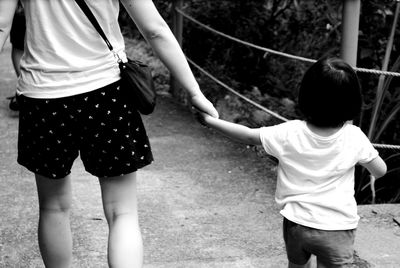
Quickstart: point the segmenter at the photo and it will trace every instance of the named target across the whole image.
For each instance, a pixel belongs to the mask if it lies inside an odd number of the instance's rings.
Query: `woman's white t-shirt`
[[[312,132],[304,121],[294,120],[279,125],[261,128],[260,137],[263,146],[267,153],[279,159],[276,194],[275,199],[281,209],[280,213],[288,219],[302,225],[323,230],[346,230],[356,228],[358,223],[357,206],[354,194],[354,166],[358,163],[366,163],[377,157],[378,153],[361,129],[351,124],[345,124],[339,131],[328,137],[320,136]]]
[[[116,59],[110,51],[103,40],[74,0],[22,0],[27,22],[26,41],[24,53],[21,62],[21,75],[17,87],[17,93],[34,98],[59,98],[87,92],[103,87],[120,79],[120,73]],[[118,22],[119,0],[97,0],[95,1],[86,1],[102,28],[117,53],[125,60],[124,47],[124,40]]]

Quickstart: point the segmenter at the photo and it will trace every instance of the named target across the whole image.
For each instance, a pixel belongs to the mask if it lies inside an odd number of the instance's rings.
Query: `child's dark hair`
[[[356,73],[351,66],[341,59],[337,58],[324,58],[313,64],[306,72],[302,80],[299,91],[298,101],[299,109],[303,113],[305,120],[314,125],[320,127],[336,127],[341,125],[346,121],[354,119],[360,113],[362,104],[361,87]]]

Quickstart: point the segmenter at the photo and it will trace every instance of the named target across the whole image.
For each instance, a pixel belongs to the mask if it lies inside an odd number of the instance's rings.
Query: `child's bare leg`
[[[317,259],[317,268],[347,268],[345,267],[349,268],[354,266],[351,264],[336,265],[330,264],[326,264]]]
[[[136,180],[136,172],[119,177],[105,178],[100,179],[104,212],[109,226],[108,258],[109,266],[121,268],[125,267],[134,268],[138,268],[142,267],[143,259],[143,251],[142,238],[139,226],[138,218]]]
[[[313,258],[310,258],[306,264],[300,265],[292,263],[289,260],[288,268],[311,268],[315,266],[312,265],[313,261],[312,262]]]
[[[329,266],[327,266],[323,263],[318,260],[317,261],[317,268],[329,268]]]
[[[72,200],[70,177],[68,176],[62,179],[54,180],[35,174],[39,200],[40,215],[39,217],[38,238],[40,251],[46,268],[58,268],[71,267],[72,261],[72,238],[69,218]]]

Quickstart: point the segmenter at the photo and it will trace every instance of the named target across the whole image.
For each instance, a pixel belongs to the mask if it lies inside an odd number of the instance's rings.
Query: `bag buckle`
[[[123,63],[123,61],[119,55],[118,53],[113,50],[112,51],[112,52],[114,56],[114,57],[117,61],[118,65],[119,64]]]

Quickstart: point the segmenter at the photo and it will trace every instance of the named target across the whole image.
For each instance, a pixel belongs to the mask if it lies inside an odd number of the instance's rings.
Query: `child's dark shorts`
[[[346,267],[352,263],[353,259],[354,250],[353,248],[355,236],[355,229],[349,230],[328,231],[311,228],[293,222],[284,218],[283,223],[283,232],[288,259],[292,263],[300,265],[306,264],[312,254],[316,256],[318,261],[323,263],[328,267]]]
[[[125,96],[118,82],[94,91],[74,96],[55,99],[35,99],[22,96],[17,96],[20,104],[18,148],[18,162],[34,173],[50,178],[56,179],[63,178],[69,174],[74,161],[79,154],[86,170],[93,175],[99,177],[111,177],[124,175],[136,171],[152,162],[153,158],[149,142],[141,117],[135,109],[130,99]]]

